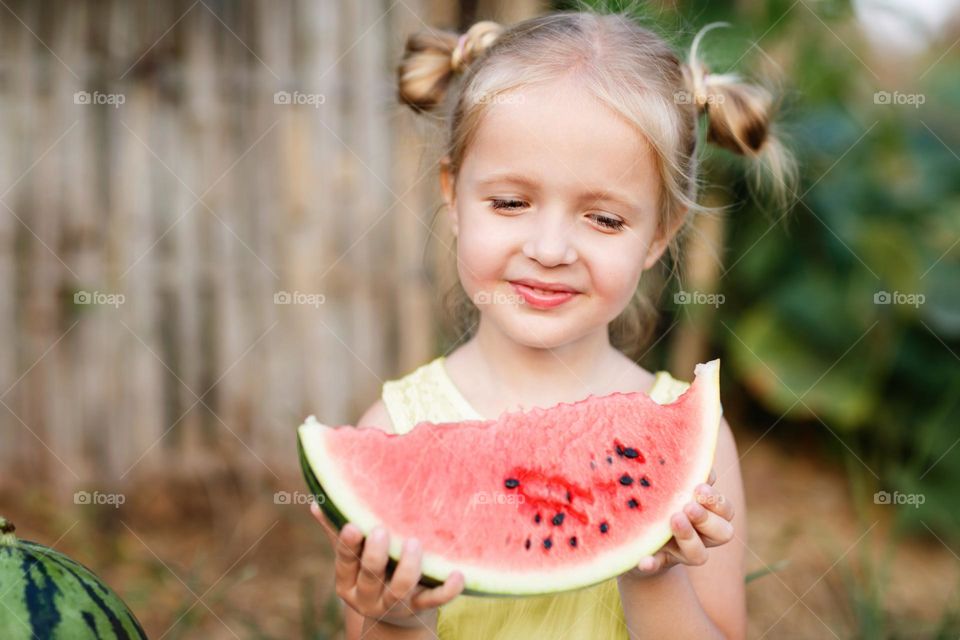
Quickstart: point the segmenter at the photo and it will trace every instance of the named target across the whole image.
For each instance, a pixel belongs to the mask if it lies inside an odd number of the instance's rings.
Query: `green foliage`
[[[782,223],[771,227],[770,215],[746,196],[743,176],[728,161],[711,170],[722,176],[734,175],[737,193],[748,203],[733,214],[727,227],[728,271],[719,284],[727,302],[719,309],[714,338],[737,378],[770,413],[831,431],[868,464],[884,490],[925,496],[920,507],[897,508],[908,528],[925,533],[924,524],[960,539],[960,514],[950,507],[952,491],[960,482],[960,447],[955,447],[960,406],[960,286],[960,160],[950,148],[960,148],[960,136],[944,125],[960,105],[958,76],[932,71],[922,84],[892,87],[891,80],[876,83],[867,65],[878,66],[855,40],[841,43],[836,34],[853,32],[838,18],[821,16],[829,30],[805,10],[790,14],[781,22],[783,43],[768,42],[770,48],[794,41],[800,51],[785,55],[784,73],[802,90],[788,121],[803,174],[797,204]],[[882,90],[926,96],[924,105],[876,104],[873,92]]]
[[[742,203],[727,216],[723,275],[717,286],[725,299],[712,318],[689,308],[677,309],[712,332],[711,350],[729,363],[725,373],[751,394],[756,403],[781,421],[807,424],[823,433],[828,444],[851,452],[868,464],[880,490],[925,496],[921,506],[894,507],[907,530],[927,535],[926,527],[960,541],[960,512],[954,508],[953,489],[960,485],[960,399],[960,131],[953,124],[960,105],[960,80],[950,36],[914,62],[916,72],[894,76],[865,43],[849,2],[794,3],[780,0],[760,3],[686,2],[656,11],[628,2],[574,0],[557,4],[563,9],[590,6],[604,12],[623,10],[655,23],[685,52],[696,29],[712,21],[727,21],[732,27],[712,32],[703,42],[702,54],[711,70],[752,76],[759,64],[775,70],[784,95],[778,126],[798,158],[802,176],[795,207],[784,216],[748,190],[746,161],[707,147],[703,166],[708,182],[727,188],[730,203]],[[922,96],[923,104],[890,103],[874,97],[877,91]]]

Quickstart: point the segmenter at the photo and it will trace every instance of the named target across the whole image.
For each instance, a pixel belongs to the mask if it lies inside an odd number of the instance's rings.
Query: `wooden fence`
[[[157,470],[175,473],[238,465],[251,473],[280,477],[296,471],[294,429],[308,412],[329,421],[351,422],[375,399],[383,379],[397,376],[436,353],[437,320],[431,265],[448,250],[450,233],[431,220],[439,204],[433,153],[413,116],[395,103],[394,69],[406,34],[427,24],[455,27],[456,11],[443,3],[414,0],[184,1],[170,2],[10,2],[0,12],[0,331],[0,477],[18,473],[62,479],[62,484],[127,482]]]

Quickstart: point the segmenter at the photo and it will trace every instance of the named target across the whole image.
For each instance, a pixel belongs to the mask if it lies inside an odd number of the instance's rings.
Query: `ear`
[[[669,245],[670,242],[680,229],[684,223],[687,213],[687,209],[685,208],[675,216],[666,229],[658,229],[657,233],[653,241],[649,247],[643,265],[643,270],[645,271],[653,267],[661,257]]]
[[[440,162],[440,170],[439,174],[441,191],[447,209],[447,213],[454,236],[457,237],[458,233],[458,223],[456,211],[456,200],[455,187],[456,177],[453,173],[449,156],[445,155]]]

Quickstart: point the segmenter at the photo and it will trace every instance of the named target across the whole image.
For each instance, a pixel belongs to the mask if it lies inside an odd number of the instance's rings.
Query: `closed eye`
[[[491,207],[496,210],[501,210],[514,211],[523,207],[527,204],[523,201],[514,199],[491,199]]]
[[[623,221],[607,216],[596,214],[591,214],[591,217],[601,226],[614,230],[621,230],[624,226]]]

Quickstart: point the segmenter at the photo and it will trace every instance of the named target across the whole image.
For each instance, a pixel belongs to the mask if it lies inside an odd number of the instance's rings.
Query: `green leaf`
[[[792,331],[788,323],[769,305],[761,305],[749,311],[731,329],[727,345],[736,373],[756,397],[769,411],[796,419],[819,418],[831,426],[850,429],[863,425],[875,409],[879,395],[878,367],[876,350],[870,347],[870,341],[865,338],[848,353],[831,351],[821,352],[816,346]]]

